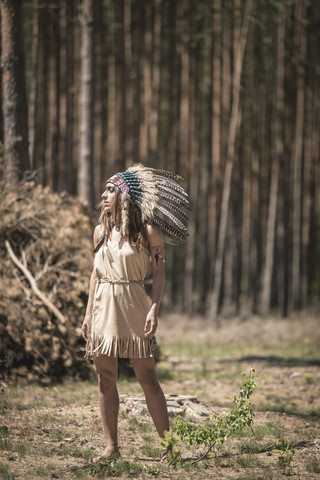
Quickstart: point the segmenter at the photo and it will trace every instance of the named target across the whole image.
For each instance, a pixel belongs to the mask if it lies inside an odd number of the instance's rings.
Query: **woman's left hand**
[[[149,337],[154,335],[156,331],[157,327],[157,314],[155,311],[151,310],[150,310],[146,318],[146,321],[144,329],[145,335],[145,337]]]

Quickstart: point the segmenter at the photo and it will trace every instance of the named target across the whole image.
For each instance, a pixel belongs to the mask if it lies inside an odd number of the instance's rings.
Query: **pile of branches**
[[[93,227],[91,211],[80,199],[66,194],[54,194],[48,189],[37,184],[32,177],[20,183],[14,190],[8,189],[4,183],[0,182],[1,195],[0,200],[0,272],[1,280],[0,303],[0,370],[3,380],[13,379],[46,383],[59,380],[64,377],[85,378],[89,376],[91,371],[90,363],[84,358],[85,343],[81,336],[81,326],[86,306],[89,280],[93,260],[92,247],[92,237]]]

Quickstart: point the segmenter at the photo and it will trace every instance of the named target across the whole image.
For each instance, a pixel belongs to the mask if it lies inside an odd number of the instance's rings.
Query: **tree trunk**
[[[75,9],[74,0],[69,0],[66,4],[66,71],[66,129],[65,150],[64,154],[65,162],[65,167],[64,184],[67,191],[74,194],[76,191],[76,177],[74,161],[74,125],[75,121],[74,116],[75,99],[74,70],[74,59],[75,53],[74,44],[75,42],[74,37],[75,33],[74,31]]]
[[[116,136],[115,127],[116,106],[115,102],[116,94],[116,69],[115,46],[115,42],[114,35],[112,35],[110,44],[108,46],[109,48],[107,69],[108,67],[108,102],[107,109],[108,113],[107,117],[108,121],[107,128],[107,139],[106,158],[112,160],[106,162],[106,179],[108,179],[111,175],[115,173],[114,161],[115,157],[115,140]],[[108,13],[108,25],[115,25],[115,2],[113,2],[109,4]]]
[[[94,85],[93,81],[94,67],[93,61],[94,57],[94,21],[93,17],[94,7],[94,0],[83,0],[81,20],[81,61],[79,107],[80,106],[79,132],[80,136],[79,167],[78,174],[78,192],[80,196],[87,201],[90,206],[93,206],[94,202],[93,177],[93,113],[94,89]]]
[[[302,306],[306,306],[310,300],[309,295],[309,272],[310,234],[311,224],[312,198],[312,185],[313,161],[312,140],[314,124],[313,119],[313,107],[312,103],[313,99],[313,90],[310,85],[306,88],[305,109],[305,135],[304,158],[303,187],[302,224],[302,234],[301,239],[302,247],[301,258],[302,256],[301,269],[301,298]]]
[[[188,118],[188,127],[186,133],[188,137],[187,144],[189,148],[188,155],[181,158],[181,162],[187,162],[183,170],[188,171],[188,177],[190,202],[193,207],[190,213],[189,226],[189,236],[185,248],[184,290],[183,301],[183,308],[190,316],[193,311],[195,288],[194,289],[195,267],[196,239],[200,237],[200,248],[204,250],[204,244],[201,242],[202,238],[196,228],[196,217],[201,221],[205,215],[204,210],[197,216],[197,203],[199,191],[199,167],[198,160],[199,152],[198,133],[197,129],[200,110],[199,106],[200,104],[197,97],[199,78],[198,73],[199,63],[198,56],[185,60],[185,67],[189,66]],[[184,24],[183,32],[188,33],[189,25]],[[189,57],[189,50],[186,44],[184,54]],[[199,256],[198,261],[202,262]],[[182,170],[182,165],[179,169]]]
[[[304,23],[305,21],[305,6],[298,3],[295,7],[295,47],[297,62],[297,86],[296,109],[295,142],[294,148],[293,193],[293,240],[292,263],[292,304],[293,308],[297,309],[301,307],[301,285],[300,281],[301,269],[301,228],[302,212],[301,208],[302,204],[302,165],[303,143],[304,102],[305,96],[305,70],[304,63],[306,56],[306,36]]]
[[[242,312],[246,315],[250,313],[250,302],[252,293],[250,290],[250,264],[251,254],[256,258],[256,252],[251,252],[255,249],[256,239],[252,233],[257,204],[258,202],[253,198],[254,184],[253,171],[255,159],[254,145],[255,125],[254,116],[255,114],[253,106],[257,103],[257,93],[255,83],[255,58],[254,53],[255,39],[255,30],[253,27],[249,32],[244,71],[245,80],[243,86],[244,92],[242,114],[242,154],[240,160],[239,170],[241,179],[242,196],[241,201],[242,206],[240,226],[241,244],[241,275],[239,304]]]
[[[166,168],[176,171],[177,169],[178,143],[179,139],[178,132],[179,122],[178,118],[179,114],[179,105],[181,92],[178,73],[178,63],[177,58],[180,46],[177,39],[177,23],[178,25],[177,16],[178,15],[177,8],[177,4],[174,2],[170,2],[169,18],[170,26],[170,31],[173,32],[169,47],[169,64],[168,68],[169,82],[169,88],[168,99],[170,107],[168,114],[168,125],[167,158]]]
[[[221,51],[222,47],[221,40],[221,23],[222,11],[221,0],[214,1],[213,24],[213,37],[212,64],[211,68],[212,72],[212,93],[211,140],[210,151],[211,165],[210,192],[208,202],[208,247],[209,257],[211,261],[210,264],[214,266],[214,260],[216,252],[216,238],[218,218],[218,205],[219,193],[221,182],[221,91]],[[213,277],[213,272],[210,272],[210,277]]]
[[[53,191],[58,191],[60,184],[59,144],[60,126],[59,120],[60,114],[60,47],[59,24],[60,6],[58,0],[55,5],[48,10],[50,19],[49,28],[47,32],[49,47],[48,56],[48,107],[46,123],[47,132],[45,157],[47,174],[47,184],[51,187]]]
[[[236,159],[234,161],[233,173],[231,181],[232,187],[231,189],[233,193],[231,197],[229,209],[229,214],[226,233],[225,252],[225,260],[223,276],[224,285],[223,290],[223,303],[224,311],[228,314],[234,314],[237,302],[236,296],[238,248],[237,250],[238,223],[237,225],[238,213],[236,210],[239,205],[238,190],[238,186],[239,176],[235,175],[236,171],[235,167]],[[241,31],[241,0],[233,0],[233,7],[232,18],[233,22],[232,35],[232,74],[235,75],[237,54]],[[238,124],[239,125],[242,112],[239,109],[239,115]],[[237,131],[239,126],[236,126]]]
[[[29,155],[31,168],[33,167],[34,159],[35,126],[35,116],[36,102],[38,82],[38,77],[37,73],[38,69],[39,43],[39,0],[33,0],[33,23],[31,57],[31,64],[30,87],[29,92],[28,115],[29,137]]]
[[[284,150],[283,141],[282,124],[284,105],[284,85],[285,33],[285,17],[283,11],[280,10],[278,22],[278,26],[276,78],[276,109],[274,121],[274,130],[273,132],[275,145],[272,166],[270,186],[268,216],[267,225],[266,248],[265,261],[262,286],[261,303],[261,311],[266,314],[270,309],[272,278],[275,252],[275,238],[276,230],[277,208],[280,166],[283,162],[283,154]]]
[[[220,220],[219,228],[217,252],[214,274],[214,285],[211,302],[210,315],[215,319],[218,313],[219,307],[219,302],[222,279],[222,272],[226,235],[232,174],[235,150],[235,141],[238,122],[240,95],[240,87],[243,59],[246,43],[248,31],[251,6],[251,0],[247,0],[240,36],[238,50],[235,62],[235,67],[233,83],[233,87],[232,106],[228,139],[226,164],[225,168]]]
[[[43,0],[40,0],[39,23],[39,28],[41,41],[39,46],[40,50],[40,56],[41,74],[39,80],[40,84],[39,89],[39,116],[41,120],[39,128],[39,158],[37,163],[37,167],[39,172],[39,178],[43,187],[47,184],[46,150],[48,131],[47,125],[48,105],[48,70],[49,48],[49,40],[47,32],[49,15],[48,16],[47,7]]]
[[[189,0],[182,0],[178,8],[178,26],[180,38],[179,48],[180,60],[181,64],[180,85],[181,90],[180,97],[180,108],[179,131],[179,154],[178,158],[180,166],[182,159],[184,165],[188,165],[189,153],[189,133],[188,129],[189,125],[189,84],[190,80],[189,76],[190,70],[189,61],[190,63],[189,52],[188,19],[187,13],[189,4]],[[177,165],[178,172],[183,175],[181,168]]]
[[[150,109],[150,116],[148,120],[148,137],[149,141],[148,150],[148,163],[153,167],[157,167],[158,151],[158,135],[159,119],[158,121],[159,103],[160,77],[161,45],[161,24],[162,4],[162,0],[154,0],[154,14],[153,35],[152,70],[152,77],[151,79],[152,83],[151,87],[152,93]]]
[[[115,78],[116,82],[115,87],[115,142],[114,165],[114,169],[116,172],[125,170],[126,152],[126,62],[125,55],[124,32],[124,0],[118,0],[115,4],[115,23],[116,27],[115,32]]]
[[[124,43],[126,66],[127,73],[125,87],[126,109],[127,113],[126,118],[126,124],[127,128],[126,133],[126,166],[131,166],[134,162],[134,122],[134,109],[133,80],[135,73],[133,63],[133,43],[132,33],[131,0],[125,0],[124,11]]]
[[[140,92],[141,97],[140,106],[140,120],[139,143],[139,157],[142,163],[146,164],[148,160],[148,123],[150,115],[151,101],[152,94],[151,89],[151,76],[152,54],[152,9],[151,0],[147,0],[146,2],[142,2],[142,7],[144,14],[144,34],[141,39],[142,45],[141,47],[142,51],[141,73]]]
[[[23,45],[22,18],[22,13],[21,0],[7,0],[6,2],[1,1],[1,32],[2,53],[1,57],[2,75],[3,102],[4,142],[5,166],[5,180],[12,187],[22,179],[24,172],[30,168],[28,137],[28,117],[26,96],[25,75],[25,69]]]

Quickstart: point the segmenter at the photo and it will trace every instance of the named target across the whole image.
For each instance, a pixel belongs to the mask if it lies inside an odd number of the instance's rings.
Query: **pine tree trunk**
[[[49,39],[47,31],[50,17],[47,10],[47,7],[42,0],[40,0],[39,23],[40,37],[42,40],[39,45],[40,49],[40,61],[41,69],[39,95],[39,117],[41,118],[41,122],[39,130],[39,159],[37,163],[39,174],[39,176],[42,186],[47,186],[47,173],[46,150],[48,131],[47,119],[48,113],[48,92],[49,88],[48,83],[48,77],[49,47]]]
[[[148,136],[149,140],[148,151],[148,161],[151,166],[156,167],[158,158],[158,134],[159,120],[158,116],[159,108],[160,78],[161,47],[161,24],[162,4],[162,0],[154,0],[154,12],[153,35],[153,39],[152,43],[153,47],[152,58],[152,93],[150,109],[150,117],[148,121]]]
[[[293,240],[292,263],[292,304],[293,308],[297,309],[301,307],[301,285],[300,281],[301,269],[301,234],[302,212],[301,208],[302,202],[302,165],[303,143],[304,101],[305,103],[305,70],[304,63],[306,56],[306,36],[304,23],[305,21],[305,5],[297,4],[295,8],[295,46],[297,62],[297,87],[296,110],[295,141],[294,149],[293,182]]]
[[[116,106],[115,102],[116,92],[116,68],[115,45],[115,36],[112,34],[112,40],[109,45],[108,74],[108,103],[107,108],[108,114],[107,137],[108,139],[106,151],[106,159],[112,159],[106,162],[106,179],[115,173],[115,169],[113,160],[115,159],[115,140],[116,136],[115,127]],[[115,2],[113,2],[109,4],[108,13],[108,25],[115,25]]]
[[[74,160],[74,125],[75,121],[74,116],[75,99],[74,70],[74,60],[75,54],[74,41],[75,32],[74,28],[75,10],[74,0],[69,0],[66,4],[66,64],[65,68],[66,76],[66,123],[65,142],[64,161],[65,167],[64,181],[65,189],[69,192],[74,194],[76,191],[76,178]]]
[[[184,291],[183,300],[183,308],[190,316],[193,311],[195,292],[194,284],[195,272],[195,266],[196,238],[200,240],[201,249],[204,249],[204,244],[201,242],[202,238],[196,228],[196,218],[198,217],[201,223],[204,219],[205,212],[204,207],[201,213],[197,215],[197,203],[199,188],[199,175],[198,154],[199,150],[197,126],[200,110],[197,95],[199,78],[197,74],[199,66],[198,56],[185,60],[185,67],[189,65],[188,120],[188,126],[187,133],[189,140],[187,144],[189,148],[188,156],[181,158],[180,169],[188,172],[188,178],[190,202],[193,207],[190,214],[189,225],[189,234],[187,243],[185,247]],[[189,51],[186,44],[184,54],[189,57]],[[183,31],[189,33],[189,26],[185,25]],[[183,169],[182,162],[187,162]],[[201,254],[198,261],[201,261]]]
[[[151,91],[151,76],[152,54],[152,9],[151,0],[147,0],[146,2],[142,2],[142,7],[144,14],[144,34],[142,39],[141,37],[142,45],[141,83],[140,88],[141,88],[140,117],[139,146],[139,158],[145,165],[148,161],[148,146],[149,142],[148,135],[148,122],[150,117],[152,92]]]
[[[170,24],[170,29],[173,33],[169,48],[169,90],[168,99],[170,107],[168,114],[168,131],[167,161],[166,168],[174,171],[178,170],[176,164],[178,153],[178,142],[179,138],[178,133],[179,119],[178,121],[180,96],[179,95],[181,92],[178,74],[178,63],[177,58],[180,46],[177,41],[177,6],[175,2],[170,2],[169,20]]]
[[[126,135],[126,166],[131,166],[134,162],[134,122],[134,109],[133,86],[133,78],[135,74],[133,63],[133,44],[132,33],[131,0],[125,0],[124,11],[124,41],[125,57],[127,74],[125,87],[126,91],[125,93],[126,99],[126,112],[127,110],[126,121],[127,128]]]
[[[240,295],[239,303],[242,312],[249,315],[250,309],[251,292],[250,289],[250,257],[256,240],[252,233],[254,219],[255,209],[258,202],[253,201],[253,188],[254,181],[253,177],[254,153],[254,135],[255,129],[254,114],[255,114],[253,106],[256,102],[256,91],[254,77],[254,57],[255,31],[253,27],[249,33],[246,55],[245,72],[244,71],[245,79],[243,87],[245,94],[243,101],[242,128],[242,154],[240,160],[240,173],[242,189],[242,208],[240,228],[241,242],[241,272]]]
[[[28,114],[29,138],[29,155],[31,168],[33,167],[34,159],[35,126],[35,114],[37,93],[38,81],[38,77],[37,73],[38,69],[39,43],[39,0],[33,0],[33,20],[32,43],[31,64],[30,87],[29,91]]]
[[[266,249],[261,298],[261,312],[266,313],[269,311],[271,299],[271,292],[273,268],[275,261],[275,243],[277,211],[279,179],[280,171],[280,166],[283,162],[283,154],[284,150],[283,141],[283,137],[281,125],[283,116],[284,104],[284,63],[285,47],[284,43],[285,39],[285,19],[282,9],[279,14],[278,25],[277,54],[276,77],[276,110],[274,122],[274,139],[275,145],[272,166],[270,186],[266,244]]]
[[[313,163],[312,140],[313,129],[312,114],[312,92],[310,88],[306,89],[305,108],[305,136],[304,155],[303,188],[302,199],[303,197],[302,214],[301,257],[301,303],[303,307],[309,304],[309,299],[308,282],[309,280],[309,264],[308,260],[310,245],[310,226],[312,202],[312,167]]]
[[[235,210],[239,204],[239,198],[237,198],[238,188],[238,176],[235,175],[236,171],[235,167],[236,161],[234,161],[233,173],[231,181],[232,183],[232,194],[230,202],[228,222],[226,231],[225,254],[225,260],[223,276],[224,285],[223,290],[223,304],[225,311],[229,314],[234,314],[237,301],[235,297],[236,295],[237,273],[237,260],[238,256],[237,243],[238,227],[237,222],[238,214]],[[241,29],[241,0],[233,0],[233,7],[232,18],[233,22],[232,35],[232,57],[233,61],[232,66],[232,73],[235,74],[237,53],[240,39]],[[239,108],[239,113],[238,126],[240,123],[240,119],[242,112]],[[235,129],[239,129],[237,125]]]
[[[214,275],[214,285],[211,302],[210,316],[215,319],[218,315],[220,294],[222,281],[222,274],[228,216],[233,165],[235,152],[235,146],[236,132],[239,118],[240,86],[243,61],[244,54],[248,32],[250,12],[251,10],[251,0],[247,0],[246,6],[235,63],[235,68],[233,82],[232,109],[231,114],[227,147],[227,155],[224,176],[224,181],[221,205],[221,211],[218,238],[217,252]]]
[[[115,46],[115,55],[116,59],[115,68],[115,77],[116,81],[115,88],[115,143],[114,166],[115,173],[116,172],[125,170],[126,152],[126,62],[125,55],[124,32],[124,0],[118,0],[115,4],[115,19],[116,23]]]
[[[46,140],[45,159],[47,174],[47,184],[51,187],[53,191],[58,191],[60,182],[59,177],[60,173],[59,168],[59,141],[60,127],[59,123],[60,109],[60,61],[59,57],[60,49],[59,26],[59,2],[57,2],[54,7],[48,9],[50,21],[47,33],[48,37],[49,54],[48,63],[48,106],[46,123],[47,133]]]
[[[189,105],[189,84],[190,80],[189,76],[190,70],[188,23],[188,19],[187,12],[189,4],[189,0],[182,0],[178,8],[178,26],[180,37],[180,42],[179,49],[181,66],[180,83],[181,92],[180,95],[180,108],[179,131],[179,166],[182,160],[184,165],[188,165],[189,153],[189,131],[188,133],[190,108]],[[179,173],[183,175],[182,169],[177,166]]]
[[[94,90],[93,76],[94,74],[94,66],[93,62],[94,56],[94,20],[93,16],[94,8],[94,0],[83,0],[81,19],[81,60],[80,87],[79,104],[80,102],[79,121],[80,147],[79,156],[78,185],[78,192],[80,196],[87,201],[91,207],[94,203],[93,176],[93,112]]]
[[[1,36],[2,52],[1,56],[2,76],[2,103],[4,130],[5,177],[6,182],[12,187],[22,179],[24,172],[30,168],[28,137],[28,117],[26,96],[25,75],[25,69],[23,45],[22,18],[22,13],[21,0],[9,0],[1,2]]]
[[[216,252],[216,242],[218,218],[218,203],[221,180],[221,88],[221,49],[222,51],[221,37],[222,33],[221,24],[222,11],[221,0],[214,1],[213,24],[213,38],[212,61],[212,108],[211,141],[210,149],[211,167],[210,189],[208,211],[208,249],[210,261],[210,265],[214,265],[214,260]],[[212,278],[214,272],[212,271],[209,276]]]

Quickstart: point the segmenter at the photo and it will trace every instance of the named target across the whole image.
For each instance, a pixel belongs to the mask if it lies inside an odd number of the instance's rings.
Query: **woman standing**
[[[157,327],[157,318],[165,282],[163,234],[177,243],[185,241],[187,234],[186,225],[189,207],[187,194],[179,184],[180,177],[169,172],[148,168],[138,164],[123,172],[114,175],[106,182],[106,189],[102,195],[102,205],[99,223],[94,232],[94,244],[95,252],[94,267],[91,275],[88,304],[82,327],[82,334],[87,343],[87,356],[93,356],[99,383],[99,402],[106,444],[103,454],[93,456],[93,462],[120,457],[118,442],[118,427],[119,398],[116,384],[118,369],[118,358],[129,357],[137,378],[144,392],[148,409],[160,437],[170,428],[165,398],[156,375],[153,353],[156,344],[155,335]],[[143,282],[151,259],[152,263],[153,281],[151,306],[144,288]]]

